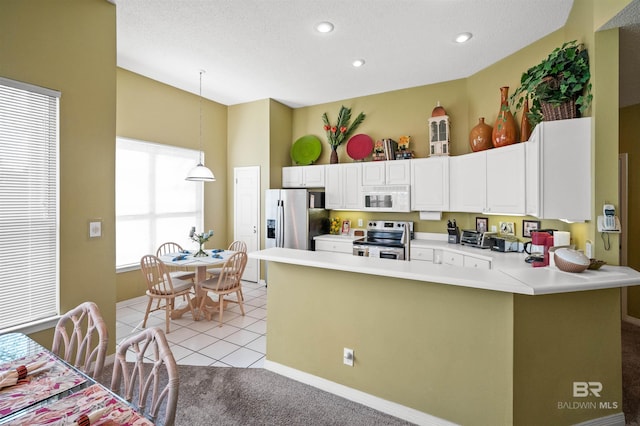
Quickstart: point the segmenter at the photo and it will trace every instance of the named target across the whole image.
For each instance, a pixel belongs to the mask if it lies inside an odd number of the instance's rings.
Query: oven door
[[[375,246],[369,248],[369,256],[371,257],[391,259],[398,260],[404,260],[404,248],[393,247]]]
[[[369,257],[369,251],[368,246],[362,245],[354,245],[353,248],[353,255],[356,256],[365,257]]]

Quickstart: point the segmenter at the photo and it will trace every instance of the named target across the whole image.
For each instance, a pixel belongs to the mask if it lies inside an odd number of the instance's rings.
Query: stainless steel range
[[[413,222],[399,221],[369,221],[367,227],[367,236],[353,241],[353,254],[357,256],[369,257],[386,258],[400,260],[409,260],[409,254],[410,240],[413,236]],[[408,232],[404,232],[408,228]]]

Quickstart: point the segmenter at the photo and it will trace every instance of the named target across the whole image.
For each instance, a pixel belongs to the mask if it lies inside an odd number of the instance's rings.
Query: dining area
[[[56,325],[51,349],[46,348],[23,333],[13,332],[0,335],[0,425],[135,425],[174,424],[178,395],[177,365],[161,328],[151,327],[134,334],[119,343],[113,361],[109,386],[100,382],[104,371],[108,341],[107,328],[97,305],[90,301],[82,303],[61,316]]]

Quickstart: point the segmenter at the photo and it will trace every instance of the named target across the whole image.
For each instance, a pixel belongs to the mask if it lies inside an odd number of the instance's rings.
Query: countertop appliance
[[[501,235],[502,236],[497,236],[492,239],[493,243],[491,250],[501,252],[518,252],[519,248],[519,240],[515,237],[511,236]]]
[[[490,249],[494,245],[493,240],[498,234],[495,232],[482,232],[474,230],[464,230],[463,229],[460,244],[485,249]]]
[[[315,236],[329,233],[329,211],[324,209],[324,192],[318,191],[311,191],[304,189],[268,189],[265,195],[266,236],[265,241],[265,248],[281,247],[305,250],[315,250]]]
[[[367,236],[353,241],[353,254],[359,256],[370,257],[387,258],[399,260],[409,260],[410,239],[413,238],[413,222],[399,221],[379,221],[370,221],[367,225]]]

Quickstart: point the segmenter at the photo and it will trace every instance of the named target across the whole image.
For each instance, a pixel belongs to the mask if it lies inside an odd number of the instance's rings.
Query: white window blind
[[[58,166],[59,92],[34,86],[0,77],[0,332],[53,317],[59,313],[58,218]]]
[[[158,246],[165,242],[176,242],[186,249],[194,248],[197,244],[191,241],[188,236],[191,227],[195,226],[201,233],[203,221],[203,183],[184,180],[188,173],[199,162],[199,151],[166,145],[121,138],[117,138],[116,145],[116,268],[120,270],[138,266],[142,255],[155,254]]]

